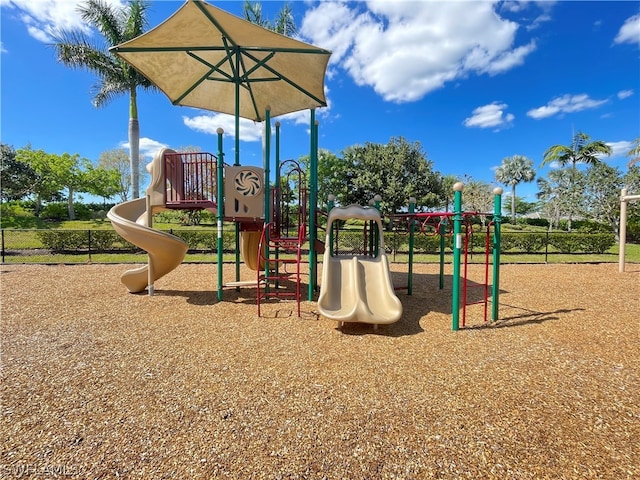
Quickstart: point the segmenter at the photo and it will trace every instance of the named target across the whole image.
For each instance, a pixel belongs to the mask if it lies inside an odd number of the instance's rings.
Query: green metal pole
[[[409,219],[409,248],[408,271],[408,295],[412,295],[413,279],[413,265],[414,235],[415,221],[411,216]],[[416,206],[416,198],[412,196],[409,200],[409,213],[414,215]]]
[[[503,192],[502,188],[498,187],[493,190],[494,196],[494,214],[493,218],[494,224],[493,251],[493,276],[492,299],[492,321],[498,320],[499,310],[499,298],[500,284],[499,280],[500,270],[501,229],[501,222],[502,218],[501,214],[502,202],[501,197]]]
[[[218,301],[222,301],[223,297],[223,252],[224,248],[223,243],[224,204],[224,164],[223,141],[223,135],[224,131],[221,127],[217,129],[218,141],[217,176],[217,237],[217,265],[218,269],[217,276],[218,284],[217,297]]]
[[[270,209],[271,205],[270,188],[270,142],[271,138],[270,109],[268,106],[265,112],[265,121],[263,143],[263,157],[264,179],[264,190],[265,194],[264,207],[264,221],[267,225],[271,220],[271,213]],[[266,259],[265,266],[265,277],[269,277],[269,254],[270,256],[268,241],[264,248],[264,255]],[[265,286],[265,290],[268,291],[269,283],[267,282]]]
[[[453,264],[452,293],[452,330],[456,332],[459,328],[460,285],[460,255],[462,247],[462,235],[461,230],[463,217],[462,216],[462,191],[464,187],[463,182],[458,182],[453,185],[454,193],[454,215],[453,219],[454,227]]]
[[[310,143],[310,174],[309,197],[309,277],[308,300],[313,302],[313,298],[317,284],[317,253],[315,243],[317,235],[316,217],[317,205],[318,162],[317,153],[317,142],[318,126],[315,119],[315,109],[311,109],[310,114],[310,124],[311,128]]]
[[[240,246],[240,224],[234,221],[235,256],[235,278],[236,282],[240,282],[240,267],[241,263]],[[235,138],[235,157],[234,166],[239,166],[240,164],[239,130],[239,124],[240,118],[238,113],[235,118],[235,129],[236,133]],[[236,82],[236,112],[239,112],[239,84]],[[236,287],[236,291],[240,291],[240,287]]]
[[[275,178],[274,182],[276,187],[279,191],[279,197],[277,200],[282,204],[283,185],[281,185],[280,150],[280,122],[275,122]],[[278,222],[279,225],[283,218],[274,219],[274,221]],[[282,218],[283,212],[281,210],[279,213]],[[278,209],[279,209],[283,206],[281,204]],[[276,213],[274,211],[274,216]],[[279,234],[282,232],[278,232]]]
[[[240,80],[237,79],[235,82],[235,160],[234,165],[239,166],[240,164],[240,139],[239,135],[240,115]],[[236,61],[236,73],[240,72],[240,59],[241,55],[235,55]]]

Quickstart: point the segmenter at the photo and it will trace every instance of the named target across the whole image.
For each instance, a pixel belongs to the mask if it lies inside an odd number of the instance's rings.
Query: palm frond
[[[123,11],[117,10],[104,0],[87,0],[85,4],[81,4],[78,9],[82,19],[98,30],[111,45],[115,45],[123,41],[123,31],[122,27],[124,15]]]
[[[297,32],[297,27],[294,20],[293,13],[291,6],[287,3],[286,3],[279,12],[275,22],[274,29],[276,32],[290,37],[295,35]]]
[[[141,0],[131,0],[129,8],[130,8],[123,34],[125,41],[132,39],[142,34],[145,30],[147,26],[146,17],[146,12],[149,6],[148,2]]]

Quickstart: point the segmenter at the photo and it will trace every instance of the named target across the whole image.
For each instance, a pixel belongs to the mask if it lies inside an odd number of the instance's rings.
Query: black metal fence
[[[146,261],[146,252],[129,243],[112,230],[26,229],[1,229],[1,253],[2,263],[124,263]],[[501,250],[503,263],[516,262],[543,263],[558,261],[583,262],[617,262],[617,254],[610,249],[616,244],[613,234],[589,234],[554,232],[503,232]],[[193,229],[170,229],[165,231],[181,238],[189,245],[186,262],[213,263],[217,261],[217,230],[212,228]],[[414,259],[418,262],[437,262],[440,249],[440,237],[433,235],[417,234],[414,239]],[[404,263],[408,261],[409,237],[405,232],[385,232],[384,240],[387,253],[393,262]],[[357,252],[362,245],[363,239],[361,231],[340,231],[339,239],[343,249]],[[477,257],[477,261],[482,261],[486,241],[484,233],[475,233],[470,240],[470,254]],[[228,254],[230,260],[235,252],[235,235],[233,227],[223,231],[223,254]],[[449,235],[445,240],[445,252],[449,254],[452,250],[452,239]]]

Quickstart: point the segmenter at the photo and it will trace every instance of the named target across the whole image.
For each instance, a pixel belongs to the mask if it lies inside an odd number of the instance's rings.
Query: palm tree
[[[99,31],[105,42],[101,44],[92,43],[90,39],[81,32],[61,30],[56,36],[54,46],[58,61],[69,67],[89,70],[97,75],[98,81],[92,89],[94,106],[98,108],[104,106],[117,96],[124,94],[130,95],[128,136],[130,151],[131,185],[133,198],[139,198],[139,151],[140,133],[137,106],[137,87],[152,90],[157,89],[153,84],[124,61],[109,53],[108,48],[134,38],[142,34],[146,26],[146,12],[148,5],[145,0],[129,0],[127,7],[119,8],[103,0],[88,0],[77,9],[84,21]]]
[[[507,185],[511,185],[512,189],[511,202],[511,222],[515,225],[516,207],[516,186],[522,182],[530,182],[534,180],[536,173],[533,165],[533,161],[525,156],[519,155],[504,158],[501,166],[496,169],[495,173],[495,177],[498,182]]]
[[[245,19],[253,23],[286,36],[291,37],[297,33],[297,27],[294,21],[292,9],[289,4],[285,3],[273,23],[263,17],[262,12],[262,6],[260,2],[253,3],[249,0],[245,0],[244,7],[243,5]]]
[[[547,179],[541,177],[535,180],[539,191],[536,195],[539,200],[542,204],[542,211],[548,219],[550,231],[559,226],[560,219],[565,213],[571,209],[568,202],[572,198],[569,194],[570,182],[570,176],[568,170],[554,170],[549,173],[549,178]]]
[[[608,156],[612,154],[612,148],[602,141],[598,140],[590,141],[590,136],[582,132],[578,132],[573,137],[571,145],[567,146],[563,145],[554,145],[545,151],[541,167],[542,167],[555,161],[560,167],[570,167],[570,182],[571,184],[570,195],[576,196],[575,185],[576,166],[580,163],[588,165],[593,165],[600,162],[600,156]],[[571,223],[574,211],[570,211],[568,221],[568,230],[571,231]]]
[[[627,157],[631,157],[629,161],[628,166],[630,169],[636,163],[640,162],[640,137],[637,137],[633,142],[634,145],[626,154]]]

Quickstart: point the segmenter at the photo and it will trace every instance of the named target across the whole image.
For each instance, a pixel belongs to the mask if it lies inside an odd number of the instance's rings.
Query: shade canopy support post
[[[310,169],[309,202],[309,271],[308,300],[312,302],[317,285],[317,252],[316,248],[317,230],[316,220],[317,216],[317,195],[318,171],[317,142],[318,126],[315,119],[315,109],[310,109],[310,133]]]
[[[218,143],[217,174],[217,183],[216,187],[217,199],[217,271],[217,280],[218,284],[217,297],[218,301],[222,301],[223,297],[223,232],[224,210],[224,164],[223,141],[223,135],[224,131],[221,127],[217,129]]]

